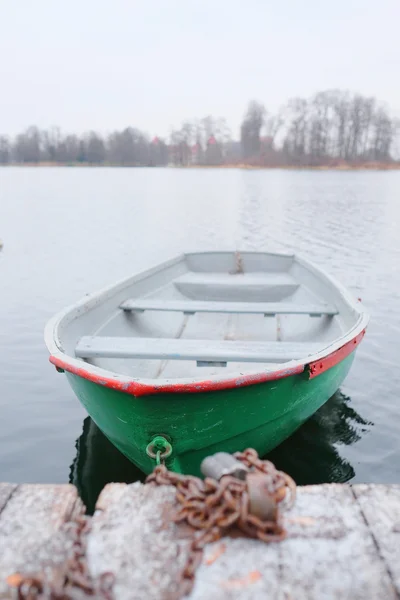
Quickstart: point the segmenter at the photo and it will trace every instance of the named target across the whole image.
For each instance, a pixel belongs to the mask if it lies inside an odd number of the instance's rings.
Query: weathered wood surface
[[[394,586],[400,596],[400,486],[396,485],[385,486],[379,485],[358,485],[353,487],[353,490],[358,502],[364,518],[370,530],[379,553],[386,565]]]
[[[188,537],[182,539],[179,535],[179,528],[170,521],[175,497],[175,488],[168,486],[156,487],[137,483],[128,486],[124,484],[112,484],[105,487],[98,500],[87,547],[87,559],[92,576],[97,577],[107,570],[117,575],[113,590],[115,598],[156,600],[177,598],[177,584],[186,562],[188,551]]]
[[[236,599],[240,600],[273,598],[285,600],[293,599],[350,598],[354,599],[377,598],[399,598],[400,561],[396,561],[400,545],[400,534],[394,526],[400,519],[400,486],[364,486],[322,485],[299,488],[295,507],[284,516],[289,538],[281,543],[267,545],[252,539],[228,537],[207,547],[203,562],[197,572],[195,587],[189,599],[198,600],[216,597],[223,600]],[[94,516],[88,556],[92,572],[98,574],[109,565],[117,575],[116,598],[158,598],[168,600],[174,597],[174,583],[187,557],[188,546],[179,535],[181,529],[167,520],[175,494],[168,488],[155,488],[137,484],[133,486],[115,485],[107,486],[99,498],[98,509]],[[358,500],[362,493],[367,500],[368,492],[375,500],[373,505],[366,500],[374,526],[384,538],[386,557],[377,545],[378,535],[374,533]],[[138,518],[132,520],[132,508]],[[397,581],[392,569],[397,570]],[[381,521],[387,524],[382,530]]]
[[[11,496],[13,492],[17,487],[17,485],[16,484],[4,483],[0,483],[0,512],[1,512]]]
[[[8,484],[1,484],[0,489],[0,598],[12,598],[12,591],[7,583],[7,578],[14,573],[19,572],[30,574],[40,571],[43,566],[55,567],[67,559],[71,543],[63,526],[83,511],[83,505],[79,498],[75,487],[70,485],[46,485],[26,484],[15,486]]]
[[[283,517],[289,537],[283,542],[269,545],[241,537],[227,537],[206,547],[189,600],[206,600],[213,597],[225,600],[243,600],[272,598],[281,600],[324,599],[398,599],[400,595],[400,486],[368,485],[323,485],[299,488],[295,507]],[[115,599],[173,600],[177,598],[179,580],[188,555],[191,533],[188,527],[174,524],[171,519],[175,504],[175,489],[167,486],[158,487],[136,483],[131,485],[113,484],[107,485],[99,497],[87,542],[87,561],[92,578],[97,579],[106,572],[112,571],[116,577],[113,592]],[[72,486],[0,486],[0,598],[12,598],[11,592],[6,583],[7,576],[16,571],[31,573],[50,563],[57,564],[66,559],[69,549],[63,525],[81,512],[82,506]]]

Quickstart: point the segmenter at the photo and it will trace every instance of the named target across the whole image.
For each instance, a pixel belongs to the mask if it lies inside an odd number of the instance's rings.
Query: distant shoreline
[[[204,165],[174,165],[158,166],[146,165],[148,166],[129,164],[95,163],[82,163],[78,162],[74,163],[52,162],[28,163],[0,164],[0,168],[26,167],[33,168],[47,167],[80,168],[140,168],[185,169],[232,169],[255,170],[302,170],[325,171],[358,171],[377,170],[381,171],[394,170],[400,170],[400,162],[383,163],[377,162],[368,162],[357,164],[345,163],[333,165],[256,165],[240,164]]]

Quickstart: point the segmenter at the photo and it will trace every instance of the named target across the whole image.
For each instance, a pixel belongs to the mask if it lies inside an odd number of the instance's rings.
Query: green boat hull
[[[341,385],[351,366],[355,351],[340,362],[312,379],[307,372],[272,381],[221,391],[187,394],[161,394],[137,397],[105,387],[68,372],[66,376],[77,397],[97,425],[115,446],[145,473],[151,473],[156,463],[146,453],[146,447],[156,435],[162,435],[170,441],[173,451],[167,463],[168,468],[177,472],[199,475],[201,462],[204,457],[219,451],[234,452],[250,447],[255,448],[260,455],[264,455],[285,440],[330,398]]]

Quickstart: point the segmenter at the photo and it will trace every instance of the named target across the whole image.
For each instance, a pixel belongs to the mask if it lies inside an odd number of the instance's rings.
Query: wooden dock
[[[202,562],[196,573],[195,584],[189,598],[193,600],[206,600],[210,598],[244,600],[269,598],[286,600],[319,599],[400,599],[400,485],[338,485],[299,487],[295,505],[283,518],[289,536],[283,542],[270,544],[242,537],[227,537],[206,546]],[[110,597],[119,600],[173,600],[179,597],[179,583],[187,558],[192,533],[189,528],[173,523],[171,518],[175,505],[175,488],[168,486],[109,484],[101,494],[86,537],[85,559],[92,582],[99,582],[104,574],[114,573],[115,578]],[[69,558],[73,542],[69,527],[84,510],[75,488],[69,485],[22,485],[0,484],[0,598],[16,598],[15,573],[28,575],[51,569],[56,573]]]

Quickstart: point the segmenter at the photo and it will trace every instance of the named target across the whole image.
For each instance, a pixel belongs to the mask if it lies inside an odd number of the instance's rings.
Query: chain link
[[[190,545],[188,560],[183,572],[180,591],[182,596],[189,594],[192,589],[196,570],[202,560],[204,546],[221,538],[230,528],[237,527],[242,533],[267,543],[282,541],[286,536],[286,532],[281,523],[278,508],[275,512],[275,518],[270,520],[262,520],[249,512],[249,495],[247,482],[238,479],[230,475],[223,476],[220,481],[209,478],[203,479],[171,472],[163,465],[158,465],[146,479],[146,483],[153,483],[157,485],[173,485],[176,489],[176,499],[179,505],[174,518],[174,522],[186,522],[196,530]],[[296,493],[296,484],[290,476],[277,470],[272,462],[259,459],[257,452],[251,448],[242,453],[238,452],[234,456],[248,468],[251,473],[258,472],[264,475],[263,480],[271,500],[278,507],[288,509],[294,504]]]
[[[91,578],[86,559],[86,539],[90,526],[90,520],[84,516],[80,516],[72,523],[66,525],[68,537],[72,540],[72,551],[63,564],[56,566],[48,566],[40,572],[31,575],[13,574],[6,580],[11,587],[16,588],[18,600],[81,600],[86,597],[91,597],[100,600],[112,600],[112,589],[115,578],[114,574],[110,572],[105,572],[95,581]]]

